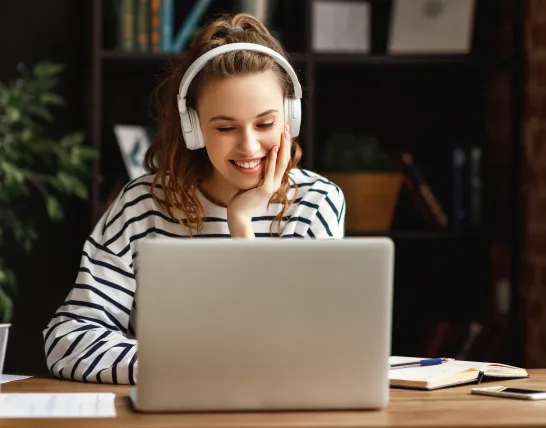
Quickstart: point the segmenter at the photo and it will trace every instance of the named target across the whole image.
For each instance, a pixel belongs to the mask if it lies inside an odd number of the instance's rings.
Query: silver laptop
[[[377,409],[385,407],[389,399],[388,362],[390,354],[394,250],[393,242],[386,237],[331,240],[147,239],[140,242],[137,259],[136,325],[138,338],[138,363],[137,384],[130,393],[135,409],[148,412],[191,411],[244,411],[342,409]]]

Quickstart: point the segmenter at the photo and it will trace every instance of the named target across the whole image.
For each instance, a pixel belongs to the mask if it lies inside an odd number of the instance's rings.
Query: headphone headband
[[[193,62],[184,75],[180,84],[178,98],[178,108],[180,113],[186,112],[186,96],[189,86],[196,75],[206,64],[210,59],[227,52],[242,50],[261,52],[268,55],[288,73],[292,81],[296,98],[302,98],[302,89],[295,72],[287,60],[277,52],[267,47],[258,44],[250,43],[232,43],[223,45],[208,51]]]

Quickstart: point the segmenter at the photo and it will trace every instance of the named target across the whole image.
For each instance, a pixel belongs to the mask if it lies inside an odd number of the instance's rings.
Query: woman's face
[[[214,191],[214,196],[226,204],[237,191],[255,188],[261,179],[266,162],[265,158],[274,145],[280,145],[284,125],[283,94],[277,77],[272,70],[258,73],[213,80],[206,83],[199,94],[197,109],[207,152],[214,169],[213,177],[208,184],[209,189]]]

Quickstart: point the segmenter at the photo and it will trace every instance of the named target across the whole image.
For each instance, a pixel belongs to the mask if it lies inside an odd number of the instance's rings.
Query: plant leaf
[[[13,312],[13,304],[12,300],[0,286],[0,317],[3,322],[7,322],[11,321]]]
[[[40,100],[43,104],[54,105],[64,105],[64,99],[58,95],[54,93],[50,92],[47,92],[40,95]]]
[[[47,211],[51,219],[55,221],[63,219],[64,215],[63,211],[61,207],[57,198],[53,196],[48,196],[47,195],[46,200]]]
[[[46,61],[36,63],[30,70],[22,63],[17,64],[18,75],[10,82],[0,82],[0,316],[6,319],[11,318],[13,307],[9,296],[15,292],[15,277],[1,256],[12,249],[5,248],[7,244],[13,242],[28,253],[32,250],[34,242],[38,239],[33,219],[35,214],[27,208],[29,199],[37,196],[43,201],[49,217],[55,221],[63,219],[64,213],[60,197],[66,195],[74,195],[82,199],[88,198],[88,178],[91,171],[91,160],[99,156],[96,151],[85,144],[86,134],[76,132],[56,138],[51,136],[45,122],[52,122],[55,116],[51,109],[64,104],[64,99],[54,90],[59,82],[59,75],[64,68],[62,64]]]
[[[33,69],[33,73],[36,77],[43,78],[51,77],[59,74],[64,68],[62,64],[50,62],[44,61],[46,62],[41,62],[36,64]]]

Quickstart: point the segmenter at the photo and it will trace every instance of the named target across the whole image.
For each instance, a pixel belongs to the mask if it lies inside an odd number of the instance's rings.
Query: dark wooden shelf
[[[418,66],[451,66],[474,67],[502,67],[511,65],[511,58],[459,55],[377,55],[334,53],[303,53],[295,52],[289,54],[291,60],[299,64],[307,63],[312,61],[319,65],[352,65],[378,67]],[[116,50],[102,50],[101,55],[103,61],[111,61],[158,62],[169,61],[177,58],[180,53],[127,52]]]
[[[115,50],[102,50],[101,55],[102,59],[106,61],[141,61],[160,62],[177,58],[177,54],[173,53],[163,53],[141,52],[127,52]]]
[[[309,56],[318,64],[331,65],[355,65],[381,67],[416,66],[451,66],[474,67],[503,67],[511,64],[510,58],[504,58],[480,56],[462,55],[377,55],[357,54],[327,53],[313,53]]]
[[[115,61],[120,62],[124,61],[145,62],[159,62],[170,61],[175,59],[181,54],[176,52],[172,53],[167,53],[159,52],[161,53],[145,52],[128,52],[116,50],[102,50],[101,55],[103,61],[113,62]],[[290,59],[297,63],[303,63],[307,61],[307,57],[306,54],[298,53],[290,53]]]
[[[372,231],[346,231],[346,237],[364,237],[385,236],[396,240],[399,239],[410,239],[414,240],[431,239],[475,240],[480,238],[484,235],[478,231],[467,231],[463,230],[459,231],[454,230],[442,231],[443,230],[433,231],[422,230],[412,231],[393,230],[391,231],[378,232]]]

